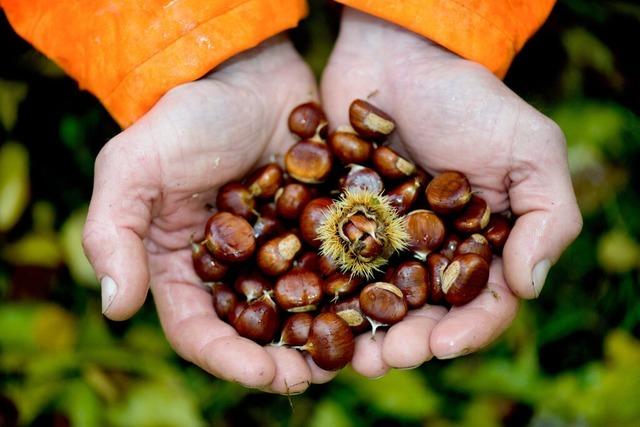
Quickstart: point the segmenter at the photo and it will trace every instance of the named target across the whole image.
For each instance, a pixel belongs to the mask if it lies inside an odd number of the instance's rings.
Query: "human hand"
[[[193,271],[189,241],[192,234],[201,234],[209,214],[204,205],[214,200],[217,187],[231,180],[239,179],[258,164],[264,163],[274,154],[283,154],[294,141],[287,127],[288,113],[297,105],[317,98],[316,83],[309,70],[287,40],[277,37],[232,59],[201,80],[178,87],[168,93],[140,120],[107,143],[96,160],[94,189],[83,239],[85,250],[101,282],[104,314],[114,320],[126,319],[135,313],[144,302],[149,282],[163,328],[170,343],[181,356],[220,378],[278,393],[296,393],[305,390],[310,382],[326,382],[335,375],[322,370],[296,350],[279,347],[263,347],[238,335],[232,327],[217,318],[208,291],[199,286],[200,280]]]
[[[407,154],[430,173],[435,174],[448,170],[457,170],[466,174],[475,190],[485,198],[494,213],[510,209],[518,218],[503,251],[503,256],[492,263],[487,290],[470,303],[447,311],[443,307],[428,306],[410,313],[403,321],[384,332],[378,332],[374,341],[366,334],[357,338],[356,351],[352,364],[355,370],[371,378],[383,375],[390,367],[405,368],[417,366],[434,356],[441,359],[459,356],[483,348],[505,330],[517,313],[518,298],[534,298],[539,295],[549,268],[581,231],[582,222],[573,191],[567,164],[565,140],[557,125],[522,100],[482,66],[465,60],[422,37],[370,16],[345,7],[339,37],[322,79],[321,94],[329,122],[335,127],[348,123],[348,108],[353,99],[371,96],[370,101],[391,115],[398,124],[390,142],[399,152]]]

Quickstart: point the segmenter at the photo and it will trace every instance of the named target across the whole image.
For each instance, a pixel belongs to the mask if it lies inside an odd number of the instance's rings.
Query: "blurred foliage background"
[[[379,380],[365,380],[347,369],[330,384],[312,387],[305,394],[289,398],[264,394],[219,381],[178,358],[165,341],[151,301],[130,321],[115,323],[101,317],[98,285],[81,249],[80,237],[92,185],[93,160],[102,145],[119,130],[94,97],[78,90],[76,83],[14,34],[3,15],[0,19],[0,307],[0,426],[12,425],[17,417],[19,425],[92,426],[345,426],[640,426],[640,169],[640,63],[636,44],[640,38],[640,5],[635,1],[560,0],[546,24],[518,56],[505,81],[512,89],[559,123],[568,138],[570,169],[586,225],[582,234],[552,270],[540,300],[523,303],[518,319],[495,345],[477,354],[454,361],[432,361],[412,371],[393,371]],[[338,8],[315,0],[310,17],[291,35],[318,75],[326,61],[338,28]]]

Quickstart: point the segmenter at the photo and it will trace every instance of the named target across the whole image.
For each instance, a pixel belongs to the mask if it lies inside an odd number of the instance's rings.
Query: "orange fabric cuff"
[[[91,0],[0,0],[1,5],[16,32],[57,63],[83,87],[97,96],[121,126],[126,127],[146,112],[170,89],[180,84],[200,78],[216,66],[236,54],[255,46],[266,39],[296,25],[307,12],[305,0]]]
[[[392,1],[370,0],[336,0],[341,3],[399,25],[425,37],[445,47],[463,57],[482,64],[498,76],[504,77],[514,57],[528,39],[546,19],[556,0],[396,0]]]

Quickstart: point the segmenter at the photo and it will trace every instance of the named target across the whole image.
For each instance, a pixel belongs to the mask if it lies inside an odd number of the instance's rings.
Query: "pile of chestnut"
[[[500,253],[511,228],[510,215],[492,214],[486,202],[473,191],[466,177],[459,172],[449,171],[433,177],[384,143],[396,127],[394,120],[387,114],[364,100],[354,100],[349,109],[350,126],[338,128],[329,135],[327,119],[316,103],[299,104],[289,115],[288,128],[301,139],[284,155],[284,168],[274,162],[260,167],[241,181],[228,183],[219,189],[216,199],[216,212],[207,221],[202,240],[192,243],[193,264],[197,274],[211,290],[216,314],[235,328],[240,335],[261,344],[284,345],[308,352],[319,367],[329,370],[339,369],[351,361],[354,349],[354,335],[397,323],[412,309],[417,309],[425,304],[462,305],[472,300],[486,287],[492,255]]]

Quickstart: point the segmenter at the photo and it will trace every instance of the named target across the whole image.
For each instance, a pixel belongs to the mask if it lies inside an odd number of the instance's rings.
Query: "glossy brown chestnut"
[[[253,254],[255,250],[256,244],[251,225],[242,217],[226,212],[218,212],[210,217],[205,228],[205,244],[208,250],[212,253],[214,257],[222,261],[231,262],[240,262],[249,259]]]
[[[403,215],[410,210],[418,198],[421,185],[418,178],[411,178],[395,187],[386,193],[391,205],[395,208],[399,215]]]
[[[407,231],[410,237],[408,244],[409,248],[413,253],[415,257],[423,261],[429,253],[439,248],[444,240],[446,230],[443,221],[433,212],[426,210],[415,210],[406,215],[407,227]]]
[[[321,243],[318,239],[317,229],[325,218],[326,209],[331,206],[333,202],[331,198],[323,197],[321,198],[317,198],[308,203],[303,210],[299,221],[301,234],[306,243],[315,248],[319,248]]]
[[[304,208],[312,199],[312,192],[307,186],[297,183],[291,183],[279,189],[276,195],[276,209],[279,216],[285,219],[293,220],[298,218]]]
[[[245,297],[248,302],[250,302],[263,296],[264,293],[270,291],[272,288],[272,284],[267,278],[256,272],[250,272],[246,273],[242,273],[238,275],[234,283],[234,290]]]
[[[248,303],[245,301],[237,301],[235,305],[231,311],[227,313],[227,322],[231,325],[233,326],[235,321],[246,307],[247,307]]]
[[[431,253],[427,256],[426,265],[428,271],[429,301],[434,304],[441,304],[444,300],[444,294],[442,288],[442,279],[444,272],[450,261],[446,256],[436,253]]]
[[[368,162],[373,151],[373,147],[371,143],[360,138],[353,129],[340,128],[328,136],[328,143],[333,153],[339,160],[345,164],[359,164]]]
[[[223,320],[227,319],[229,315],[234,309],[238,301],[234,291],[225,284],[219,282],[213,284],[211,287],[213,306],[219,318]]]
[[[219,211],[228,212],[242,217],[250,221],[255,215],[255,201],[253,196],[247,187],[240,183],[232,182],[222,186],[219,190],[216,199],[216,205]]]
[[[258,245],[261,245],[269,239],[284,232],[284,226],[280,219],[277,217],[276,212],[275,203],[271,203],[261,206],[258,217],[253,226],[254,236]]]
[[[279,275],[290,269],[293,263],[295,257],[302,247],[300,240],[294,233],[288,233],[283,235],[273,238],[260,247],[257,254],[257,263],[262,272],[270,276],[274,276]]]
[[[417,261],[405,261],[396,268],[392,278],[391,283],[401,290],[409,308],[418,308],[422,306],[426,303],[428,295],[428,273],[423,264]]]
[[[378,173],[372,169],[358,165],[352,165],[348,173],[342,182],[342,189],[351,191],[362,190],[366,190],[376,194],[383,192],[384,186],[383,181]]]
[[[442,289],[446,299],[451,305],[463,305],[469,302],[479,295],[486,285],[489,277],[489,265],[481,256],[474,254],[457,255],[445,270],[442,277]]]
[[[415,177],[418,181],[421,187],[426,188],[426,187],[430,182],[433,178],[431,175],[422,168],[420,166],[416,166]]]
[[[394,324],[403,319],[407,312],[408,307],[404,295],[400,289],[391,283],[381,282],[375,282],[364,287],[360,293],[359,299],[361,311],[372,321],[372,333],[375,334],[377,327],[381,326]]]
[[[327,370],[337,370],[347,365],[352,359],[355,347],[353,335],[349,326],[341,317],[333,313],[327,312],[318,315],[312,322],[307,342],[300,349],[309,353],[316,364],[321,368]]]
[[[393,150],[386,146],[379,146],[373,151],[372,159],[375,169],[379,174],[385,178],[394,180],[405,178],[412,175],[416,170],[416,166],[398,154]]]
[[[291,132],[303,139],[311,138],[319,132],[322,137],[326,136],[326,129],[327,121],[324,113],[319,105],[313,101],[308,103],[302,104],[293,109],[289,116],[288,125]],[[323,136],[321,135],[325,132]]]
[[[492,214],[488,224],[486,228],[483,232],[483,234],[493,248],[497,253],[501,253],[503,247],[507,240],[510,233],[511,227],[509,220],[504,215],[498,214]]]
[[[489,265],[492,260],[492,251],[490,246],[486,238],[480,234],[473,234],[460,243],[456,251],[456,256],[471,253],[481,256]]]
[[[441,214],[447,214],[459,211],[468,203],[472,196],[470,184],[465,176],[459,172],[449,171],[441,174],[433,178],[427,186],[425,193],[429,204],[432,210]]]
[[[224,263],[214,258],[209,252],[204,245],[193,242],[191,243],[192,251],[192,261],[195,271],[201,280],[205,282],[214,282],[223,278],[226,274],[228,270],[228,266]]]
[[[355,277],[338,272],[336,272],[330,276],[325,280],[323,289],[325,294],[329,296],[333,296],[332,301],[337,301],[339,297],[355,292],[362,283],[362,279],[354,276]]]
[[[445,238],[443,242],[442,246],[439,253],[445,256],[450,260],[454,257],[458,246],[462,240],[457,234],[453,233],[449,233]]]
[[[270,163],[259,168],[254,172],[252,173],[247,182],[248,189],[253,196],[262,199],[268,199],[274,196],[279,188],[281,187],[283,179],[283,172],[280,166],[275,163]]]
[[[233,325],[239,335],[250,339],[261,344],[266,344],[273,340],[277,332],[279,325],[279,317],[275,303],[271,299],[268,294],[264,294],[261,298],[247,304],[246,306],[234,320]]]
[[[356,214],[351,216],[347,222],[343,226],[342,230],[344,238],[349,241],[351,249],[360,259],[372,259],[378,256],[383,251],[383,246],[376,236],[377,226],[376,221],[361,214]]]
[[[336,314],[345,320],[352,330],[355,335],[359,334],[367,330],[370,325],[364,314],[360,308],[359,295],[354,295],[345,299],[329,305],[326,310]]]
[[[326,256],[320,256],[318,266],[321,277],[325,278],[339,271],[339,268],[335,261],[331,258]]]
[[[316,273],[306,270],[297,268],[291,270],[280,276],[276,282],[274,289],[274,296],[278,306],[284,310],[291,312],[303,312],[315,310],[321,301],[323,295],[322,290],[322,281]]]
[[[313,316],[308,313],[296,313],[287,318],[283,325],[279,345],[298,346],[302,346],[307,342],[312,322],[313,322]]]
[[[299,142],[293,145],[285,155],[285,167],[290,176],[301,182],[311,184],[315,184],[323,182],[330,174],[333,163],[332,155],[326,143],[308,139]]]
[[[354,100],[349,108],[349,119],[352,127],[364,138],[379,141],[385,140],[387,136],[392,133],[395,128],[395,121],[386,113],[368,102],[361,99]]]
[[[488,225],[490,219],[491,211],[485,200],[478,196],[473,195],[467,204],[459,215],[457,215],[453,222],[454,227],[461,233],[478,233]]]
[[[316,252],[312,251],[308,251],[299,256],[297,260],[294,263],[294,267],[303,269],[311,271],[315,273],[320,274],[320,256]]]

